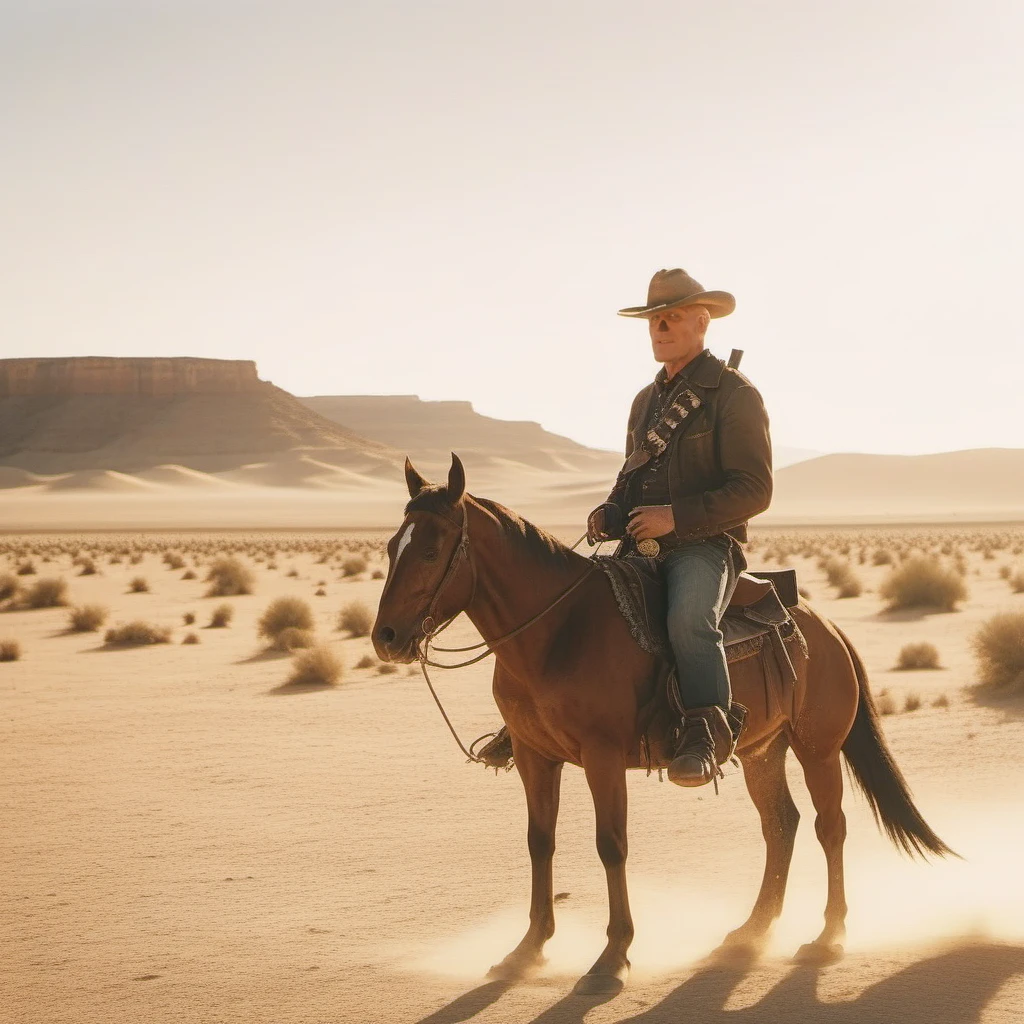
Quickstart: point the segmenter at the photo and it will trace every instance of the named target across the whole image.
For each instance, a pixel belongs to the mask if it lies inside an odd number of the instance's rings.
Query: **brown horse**
[[[650,709],[657,705],[658,661],[633,641],[606,579],[591,561],[496,503],[466,494],[464,467],[454,454],[447,486],[431,485],[406,461],[410,497],[402,526],[388,544],[389,569],[371,639],[383,661],[414,662],[425,634],[464,611],[487,642],[504,637],[547,608],[576,583],[575,589],[525,630],[496,647],[492,693],[511,734],[516,765],[526,791],[532,891],[528,931],[516,948],[492,970],[492,977],[515,978],[543,963],[543,946],[554,932],[552,862],[562,764],[582,766],[596,807],[596,847],[606,871],[610,907],[606,947],[576,990],[587,994],[620,990],[629,969],[627,954],[634,933],[626,887],[626,769],[640,767],[640,735],[652,732]],[[751,710],[737,750],[748,791],[761,818],[767,857],[760,891],[748,919],[727,937],[726,946],[746,954],[760,950],[781,911],[799,816],[787,785],[783,762],[790,746],[799,760],[816,813],[815,830],[827,861],[828,885],[824,931],[796,954],[802,962],[825,963],[841,956],[846,914],[843,867],[842,753],[886,835],[906,853],[952,853],[922,818],[884,740],[861,660],[842,632],[803,602],[793,612],[806,641],[806,655],[798,653],[793,662],[806,696],[793,720],[769,710],[760,658],[743,660],[732,667],[733,695]],[[672,755],[668,742],[653,742],[650,751],[654,766],[665,765]]]

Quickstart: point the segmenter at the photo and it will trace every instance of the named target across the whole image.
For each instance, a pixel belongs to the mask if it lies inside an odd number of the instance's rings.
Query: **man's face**
[[[703,306],[691,305],[669,309],[648,317],[650,334],[654,358],[660,363],[688,361],[702,350],[708,316]]]

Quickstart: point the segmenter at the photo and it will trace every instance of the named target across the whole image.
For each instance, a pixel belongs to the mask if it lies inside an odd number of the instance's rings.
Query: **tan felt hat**
[[[625,308],[618,311],[618,315],[633,317],[649,317],[653,314],[675,307],[698,304],[707,308],[712,318],[724,317],[735,310],[735,299],[732,294],[722,291],[705,291],[702,285],[680,268],[659,270],[653,276],[649,285],[647,305]]]

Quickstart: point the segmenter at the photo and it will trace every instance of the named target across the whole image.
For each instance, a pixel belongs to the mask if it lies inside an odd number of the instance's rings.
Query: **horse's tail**
[[[859,701],[854,723],[841,749],[855,780],[867,799],[877,823],[894,845],[909,855],[959,856],[939,838],[923,818],[913,801],[908,785],[887,744],[881,730],[879,715],[869,688],[866,671],[861,658],[847,636],[833,623],[853,662],[859,689]]]

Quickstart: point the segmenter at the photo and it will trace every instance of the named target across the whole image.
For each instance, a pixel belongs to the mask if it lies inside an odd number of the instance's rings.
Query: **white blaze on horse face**
[[[404,550],[411,541],[413,529],[415,524],[410,522],[400,538],[396,550],[394,565],[397,567],[398,562]]]

